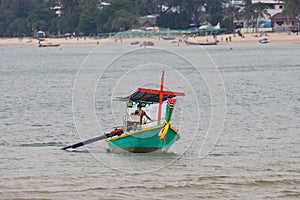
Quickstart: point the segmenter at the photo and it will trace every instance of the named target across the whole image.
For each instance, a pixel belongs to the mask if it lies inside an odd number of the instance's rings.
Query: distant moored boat
[[[188,40],[184,40],[184,42],[188,45],[217,45],[217,41],[213,41],[209,42],[210,41],[204,42],[192,41]]]
[[[154,43],[151,41],[144,41],[143,44],[143,46],[154,46]]]
[[[59,44],[55,44],[51,43],[41,44],[40,42],[39,47],[57,47],[61,45]]]

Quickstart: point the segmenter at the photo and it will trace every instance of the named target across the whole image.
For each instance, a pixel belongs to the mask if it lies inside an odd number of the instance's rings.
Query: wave
[[[296,180],[254,180],[256,181],[242,182],[238,182],[228,183],[229,185],[244,186],[259,186],[261,187],[268,186],[283,185],[288,186],[286,185],[291,185],[291,186],[300,184],[300,181]]]
[[[44,127],[53,126],[51,124],[32,124],[33,127],[43,127],[46,126]]]
[[[300,197],[300,192],[298,191],[286,190],[282,190],[284,191],[280,191],[285,195],[281,195],[280,198],[289,197]]]
[[[21,144],[17,146],[24,147],[40,147],[55,146],[62,146],[65,144],[61,142],[48,142],[44,143],[33,143]]]

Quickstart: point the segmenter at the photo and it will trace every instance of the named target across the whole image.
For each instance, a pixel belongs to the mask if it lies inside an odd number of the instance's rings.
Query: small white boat
[[[267,38],[262,38],[264,39],[259,40],[259,43],[264,44],[269,43],[271,41]]]
[[[137,45],[141,43],[138,41],[134,41],[129,44],[133,45]]]
[[[167,35],[160,37],[164,40],[175,40],[175,37],[174,36]]]

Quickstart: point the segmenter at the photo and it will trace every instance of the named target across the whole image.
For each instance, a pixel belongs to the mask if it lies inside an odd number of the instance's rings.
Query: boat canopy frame
[[[145,90],[150,91],[152,90],[142,88],[138,88],[138,90],[132,94],[126,97],[120,98],[118,98],[119,100],[124,101],[140,102],[153,103],[159,103],[160,97],[160,96],[161,95],[157,94],[146,92],[147,91]],[[162,100],[163,102],[167,100],[169,98],[173,98],[177,96],[176,93],[177,92],[165,91],[163,92],[168,92],[168,94],[163,94],[162,96]]]
[[[180,92],[166,91],[164,91],[164,71],[162,71],[161,81],[159,90],[148,89],[142,88],[138,88],[138,90],[134,93],[124,98],[119,98],[119,100],[127,101],[140,102],[154,102],[159,103],[158,114],[157,120],[160,121],[161,117],[161,114],[162,102],[167,100],[169,98],[173,98],[177,96],[185,96],[185,94]]]

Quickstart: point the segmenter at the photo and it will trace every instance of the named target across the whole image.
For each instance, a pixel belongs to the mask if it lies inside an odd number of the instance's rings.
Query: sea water
[[[0,92],[0,122],[1,126],[0,149],[0,199],[249,199],[263,199],[267,198],[290,199],[300,198],[300,71],[300,44],[228,44],[208,47],[162,44],[149,48],[117,43],[113,45],[104,43],[96,46],[63,46],[55,48],[21,47],[0,47]],[[122,124],[125,107],[124,102],[117,101],[117,97],[125,97],[140,87],[159,89],[161,72],[165,70],[165,89],[185,93],[186,97],[180,97],[175,107],[172,125],[179,130],[181,137],[166,153],[156,154],[109,153],[107,142],[101,141],[79,148],[75,151],[61,151],[62,147],[103,134]],[[147,111],[152,118],[156,118],[156,109]]]

